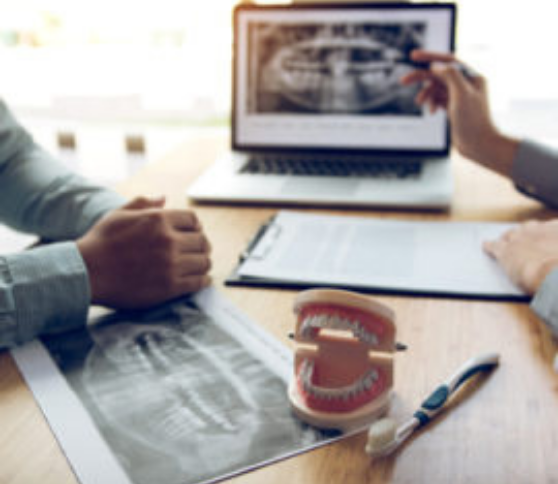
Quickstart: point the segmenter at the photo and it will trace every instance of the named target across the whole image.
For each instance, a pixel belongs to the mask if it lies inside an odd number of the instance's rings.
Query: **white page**
[[[435,293],[502,297],[523,295],[522,291],[510,282],[499,265],[482,251],[482,241],[496,238],[514,225],[502,223],[397,221],[349,216],[312,215],[287,211],[281,211],[238,270],[239,276],[261,278],[285,282],[370,288],[418,293]]]

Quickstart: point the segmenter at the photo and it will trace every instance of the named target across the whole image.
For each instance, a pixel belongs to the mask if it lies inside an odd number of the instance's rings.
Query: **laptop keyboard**
[[[406,159],[389,159],[389,161],[373,161],[363,156],[337,156],[325,155],[320,158],[314,154],[310,157],[302,155],[257,154],[250,157],[246,164],[239,171],[244,174],[296,175],[305,176],[363,177],[380,178],[419,178],[422,168],[422,162]]]

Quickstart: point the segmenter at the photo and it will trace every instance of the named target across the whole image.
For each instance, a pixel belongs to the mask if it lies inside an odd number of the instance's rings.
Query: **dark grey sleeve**
[[[531,197],[535,198],[552,207],[558,208],[558,151],[534,142],[530,140],[523,140],[520,144],[513,163],[512,170],[512,178],[518,190]]]
[[[531,307],[535,313],[539,316],[550,329],[557,338],[558,336],[558,269],[555,269],[546,277],[541,286],[535,295],[531,303]]]

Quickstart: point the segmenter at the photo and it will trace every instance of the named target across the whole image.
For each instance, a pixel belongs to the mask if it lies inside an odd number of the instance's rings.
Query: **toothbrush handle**
[[[441,385],[428,396],[423,402],[420,409],[415,412],[414,417],[419,423],[418,427],[424,426],[436,415],[440,412],[452,394],[464,383],[477,374],[481,372],[493,369],[498,364],[499,358],[497,354],[492,353],[470,359],[457,370],[445,383]]]

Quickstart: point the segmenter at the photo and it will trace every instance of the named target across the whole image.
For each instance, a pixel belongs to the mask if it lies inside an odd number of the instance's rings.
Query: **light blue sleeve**
[[[29,340],[42,333],[60,331],[85,324],[90,302],[90,290],[87,270],[75,242],[63,240],[73,239],[83,234],[105,213],[122,205],[125,199],[111,191],[97,186],[72,173],[54,160],[32,140],[31,136],[18,124],[4,104],[0,100],[0,223],[5,223],[19,230],[36,234],[40,237],[60,241],[16,254],[0,256],[0,348],[6,348]]]
[[[512,178],[518,190],[531,197],[535,198],[548,205],[554,207],[558,207],[558,151],[552,149],[548,147],[529,140],[523,140],[520,144],[516,154],[512,167]]]
[[[75,238],[85,233],[104,213],[123,204],[125,200],[113,191],[95,185],[73,173],[56,161],[33,141],[31,137],[16,121],[3,102],[0,101],[0,221],[18,230],[31,233],[52,240],[65,240]]]
[[[535,295],[531,303],[531,307],[534,311],[544,322],[550,329],[557,338],[558,336],[558,269],[555,269],[546,277],[541,286]]]
[[[86,323],[90,299],[90,288],[85,265],[74,242],[60,242],[7,256],[0,256],[0,348],[11,347],[32,339],[39,334],[62,331],[81,326]]]

